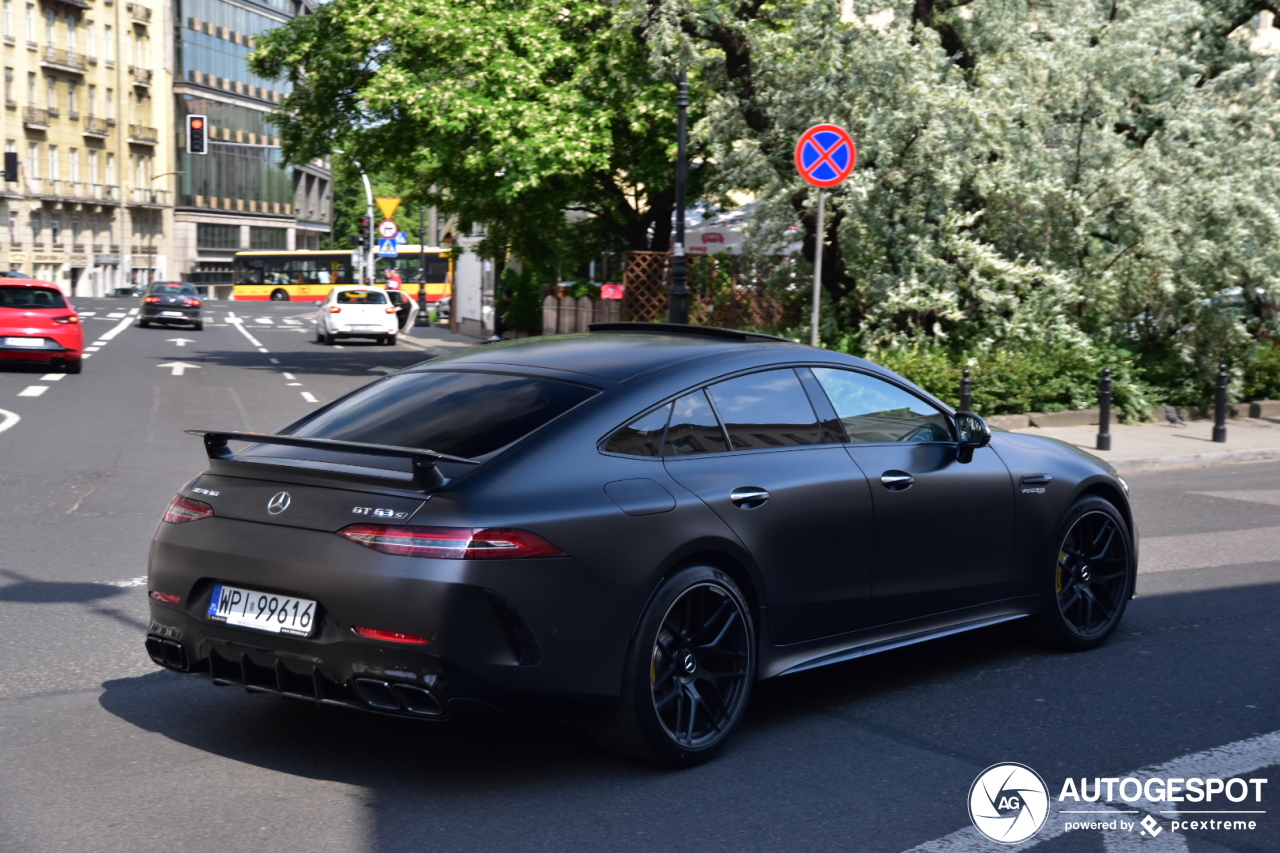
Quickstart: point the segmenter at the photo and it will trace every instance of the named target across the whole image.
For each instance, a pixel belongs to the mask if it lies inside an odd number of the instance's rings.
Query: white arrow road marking
[[[1245,775],[1280,763],[1280,730],[1256,737],[1180,757],[1169,762],[1141,769],[1127,775],[1142,780],[1157,777],[1164,779],[1212,776],[1222,778]],[[914,847],[904,853],[991,853],[992,843],[971,825],[950,834]],[[1133,839],[1110,839],[1111,832],[1103,838],[1106,849],[1118,853],[1138,848],[1163,853],[1181,853],[1188,849],[1184,839],[1165,828],[1164,832],[1154,838],[1139,836]],[[1041,831],[1034,837],[1018,844],[1000,846],[1003,851],[1022,851],[1064,834],[1064,822],[1061,807],[1051,789],[1049,814]],[[1098,812],[1107,808],[1101,804],[1087,804]],[[1101,815],[1097,820],[1111,820],[1110,815]]]
[[[182,362],[173,362],[157,365],[162,368],[172,368],[172,376],[182,376],[187,369],[201,369],[200,365],[190,364]]]
[[[175,339],[168,339],[168,341],[173,342],[179,347],[183,347],[189,343],[195,342],[194,339],[177,338]]]
[[[49,386],[28,386],[17,394],[17,396],[24,397],[38,397],[47,391]]]
[[[9,411],[0,409],[0,433],[2,433],[18,423],[21,419],[19,415]]]

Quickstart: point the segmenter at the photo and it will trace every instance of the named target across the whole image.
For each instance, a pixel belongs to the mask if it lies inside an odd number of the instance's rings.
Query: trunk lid
[[[352,523],[371,522],[390,524],[405,524],[426,504],[426,499],[387,495],[375,492],[237,477],[207,473],[200,476],[185,492],[186,497],[209,504],[217,517],[314,530],[337,531]]]

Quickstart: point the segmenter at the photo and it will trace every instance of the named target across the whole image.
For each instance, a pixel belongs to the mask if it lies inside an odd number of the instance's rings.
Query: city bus
[[[352,263],[352,252],[348,250],[299,250],[295,251],[240,251],[234,255],[234,299],[242,301],[323,301],[333,285],[358,283],[356,267]],[[376,258],[375,284],[385,285],[388,271],[395,269],[402,281],[401,290],[416,300],[420,290],[425,286],[427,302],[435,302],[450,293],[452,274],[451,254],[448,249],[427,246],[425,284],[420,283],[420,270],[423,251],[418,244],[401,245],[397,258]]]

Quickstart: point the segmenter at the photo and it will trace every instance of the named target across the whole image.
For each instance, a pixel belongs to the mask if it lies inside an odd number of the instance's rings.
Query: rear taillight
[[[385,309],[385,313],[392,314],[396,313],[397,309],[395,306],[390,306]]]
[[[342,309],[338,306],[334,305],[329,308],[330,313],[340,313]]]
[[[170,604],[176,604],[180,603],[180,596],[153,590],[149,592],[149,597],[160,602]]]
[[[213,508],[209,504],[177,495],[172,500],[166,509],[162,518],[163,521],[176,524],[214,516]]]
[[[371,639],[412,644],[429,644],[430,640],[416,635],[359,626],[355,626],[353,630],[360,636]]]
[[[159,296],[150,295],[144,298],[144,303],[159,303],[161,300]]]
[[[339,531],[340,535],[373,549],[392,555],[448,559],[510,559],[567,556],[563,551],[540,537],[526,531],[509,529],[424,527],[353,524]]]
[[[198,299],[187,298],[185,301],[185,305],[189,307],[200,307],[201,301]]]
[[[65,324],[76,324],[80,323],[80,319],[78,315],[71,315],[66,317],[60,317],[54,318],[54,323]]]

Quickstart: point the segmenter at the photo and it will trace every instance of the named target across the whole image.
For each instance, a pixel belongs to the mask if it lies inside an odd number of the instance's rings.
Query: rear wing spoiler
[[[436,466],[436,462],[443,461],[469,465],[478,465],[478,460],[441,453],[426,449],[326,439],[243,431],[219,431],[188,429],[185,433],[202,437],[209,460],[242,461],[231,450],[228,444],[231,440],[263,444],[271,444],[390,458],[402,458],[411,460],[414,487],[424,491],[441,486],[445,479]]]

